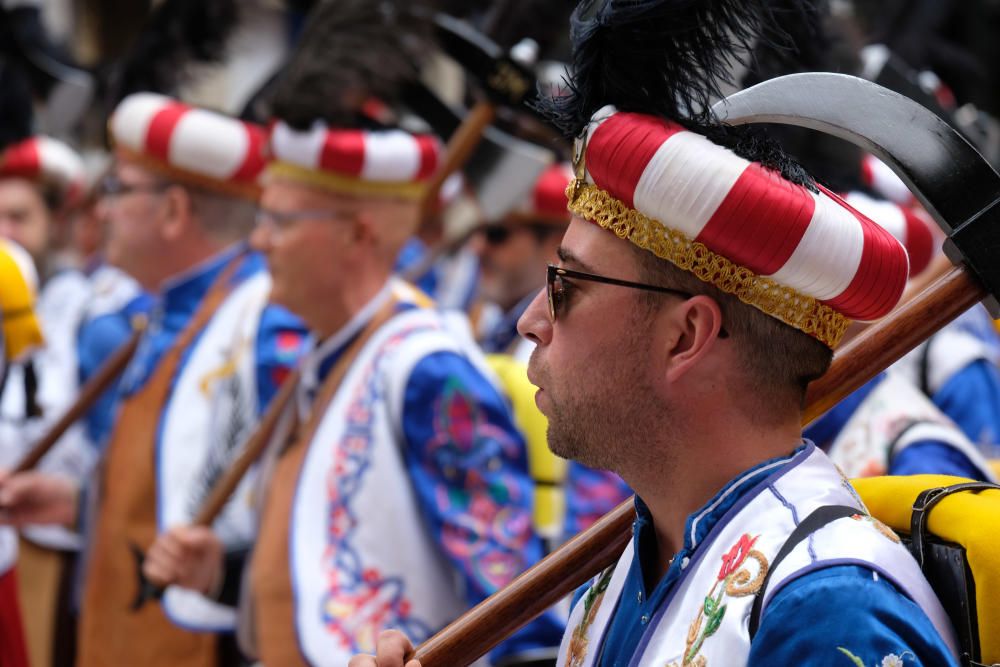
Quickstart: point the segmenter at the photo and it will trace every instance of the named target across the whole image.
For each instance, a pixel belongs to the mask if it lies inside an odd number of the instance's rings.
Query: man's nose
[[[552,324],[549,318],[546,289],[542,288],[536,295],[518,321],[518,330],[519,334],[538,345],[546,345],[551,341],[552,333]]]
[[[251,248],[260,252],[265,252],[271,248],[271,234],[269,229],[267,229],[267,225],[257,225],[250,234],[249,240]]]

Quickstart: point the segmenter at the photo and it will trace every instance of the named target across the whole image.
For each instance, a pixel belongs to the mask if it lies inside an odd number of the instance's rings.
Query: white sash
[[[407,381],[414,366],[433,352],[450,351],[465,355],[478,364],[475,353],[450,331],[453,325],[437,312],[413,308],[394,317],[371,337],[352,364],[321,421],[304,460],[292,508],[290,572],[295,602],[296,631],[303,654],[311,665],[344,665],[357,651],[373,652],[378,631],[391,627],[403,630],[414,642],[420,642],[462,612],[466,606],[450,563],[426,528],[405,461],[401,413]]]
[[[257,421],[256,338],[261,314],[269,296],[271,281],[266,273],[258,272],[239,285],[229,294],[196,341],[178,374],[162,417],[156,452],[158,532],[162,532],[176,525],[190,523],[212,485],[236,455]],[[167,615],[178,625],[200,631],[225,631],[235,628],[235,609],[214,602],[195,592],[174,586],[167,589],[163,602]],[[245,546],[253,539],[254,525],[250,499],[253,474],[246,476],[212,528],[225,544],[231,547]]]
[[[683,571],[663,606],[652,619],[630,664],[675,667],[685,663],[736,666],[745,664],[751,647],[747,620],[769,563],[800,521],[820,506],[837,504],[859,507],[859,517],[841,519],[823,527],[793,550],[772,575],[763,605],[788,582],[808,572],[846,562],[870,567],[889,579],[925,611],[953,652],[957,652],[953,631],[942,607],[907,550],[883,531],[884,526],[863,515],[863,506],[848,483],[820,450],[810,446],[766,480],[756,485],[715,525],[688,562],[682,564]],[[584,667],[592,665],[613,615],[602,608],[614,609],[621,597],[624,576],[616,585],[617,573],[590,624],[585,622],[582,602],[573,609],[560,651],[559,666]],[[628,549],[615,568],[627,573],[633,556]]]

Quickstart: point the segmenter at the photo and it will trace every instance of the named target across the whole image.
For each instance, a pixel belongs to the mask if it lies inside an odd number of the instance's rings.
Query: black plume
[[[720,84],[730,82],[734,63],[745,63],[760,40],[772,41],[778,49],[784,41],[781,31],[774,28],[771,3],[766,0],[582,0],[571,18],[571,33],[574,47],[573,72],[569,85],[570,95],[550,101],[546,110],[552,119],[567,136],[577,136],[588,123],[593,113],[606,104],[612,104],[621,110],[639,112],[672,119],[689,126],[711,124],[711,103],[720,97]]]
[[[32,136],[33,101],[28,78],[20,65],[0,56],[0,152],[12,145]]]
[[[356,126],[364,122],[361,107],[373,97],[392,107],[399,99],[402,86],[418,77],[423,60],[432,49],[431,31],[427,12],[414,11],[415,3],[402,0],[325,0],[317,5],[310,15],[299,44],[275,89],[272,105],[272,114],[299,130],[305,130],[319,119],[332,126]]]
[[[225,58],[228,39],[239,20],[238,0],[164,0],[148,17],[144,27],[138,36],[123,64],[114,87],[114,102],[134,92],[152,91],[175,96],[177,90],[183,83],[192,63],[219,63]]]

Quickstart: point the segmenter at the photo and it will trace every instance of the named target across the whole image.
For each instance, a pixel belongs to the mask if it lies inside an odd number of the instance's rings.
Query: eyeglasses
[[[569,278],[618,286],[665,294],[672,294],[689,300],[694,294],[680,290],[629,281],[583,272],[563,268],[548,264],[546,283],[549,317],[551,322],[555,323],[559,314],[563,311],[566,303],[567,284],[564,278]],[[728,338],[728,332],[722,327],[719,332],[719,338]]]
[[[255,215],[255,224],[259,227],[267,227],[279,230],[283,230],[292,227],[296,222],[306,220],[343,221],[353,219],[355,213],[346,209],[319,209],[281,212],[259,207]]]
[[[139,192],[158,193],[162,192],[168,188],[170,184],[161,182],[147,183],[127,183],[122,180],[117,175],[111,174],[107,174],[100,182],[97,188],[97,195],[105,197],[118,197]]]

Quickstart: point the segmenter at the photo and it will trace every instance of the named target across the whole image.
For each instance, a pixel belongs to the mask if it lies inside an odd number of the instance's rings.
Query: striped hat
[[[69,205],[75,203],[82,197],[85,187],[85,169],[81,158],[71,147],[57,140],[44,136],[35,136],[10,146],[0,154],[0,178],[9,177],[18,177],[33,181],[52,188],[58,193],[61,205]]]
[[[863,183],[877,193],[889,200],[901,205],[907,206],[914,205],[917,201],[907,186],[897,174],[885,163],[871,154],[865,154],[862,159],[861,172]]]
[[[932,231],[933,221],[921,214],[918,209],[901,205],[887,200],[877,199],[859,191],[854,191],[844,195],[844,200],[863,214],[889,231],[906,249],[909,260],[909,276],[913,277],[927,268],[936,250],[936,241]]]
[[[511,221],[524,221],[545,223],[566,226],[570,219],[570,214],[566,204],[566,190],[573,179],[572,165],[568,163],[557,163],[549,167],[539,176],[531,193],[530,197],[526,197],[522,204],[507,216]]]
[[[437,169],[441,151],[440,141],[432,135],[410,133],[399,129],[373,130],[331,128],[317,120],[308,131],[296,130],[279,119],[273,124],[270,139],[270,155],[269,174],[343,194],[420,199],[426,190],[426,183]]]
[[[255,200],[259,195],[259,178],[265,165],[266,132],[264,128],[217,113],[189,106],[168,97],[152,93],[136,93],[125,98],[114,111],[109,122],[109,129],[116,151],[128,159],[179,182],[209,189],[229,195]]]
[[[908,262],[905,250],[893,236],[822,187],[818,194],[790,182],[759,164],[750,162],[675,123],[648,115],[620,112],[608,105],[593,115],[584,140],[578,144],[577,178],[567,191],[571,212],[604,228],[797,329],[834,348],[852,320],[874,320],[888,313],[899,300],[907,279]]]

